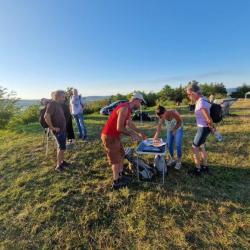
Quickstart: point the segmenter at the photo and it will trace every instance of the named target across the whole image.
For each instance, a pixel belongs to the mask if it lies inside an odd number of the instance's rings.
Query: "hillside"
[[[55,150],[53,140],[50,141],[50,154],[46,157],[43,143],[44,135],[38,124],[31,124],[24,127],[20,127],[15,131],[0,131],[0,249],[165,249],[250,249],[250,184],[250,125],[250,101],[239,101],[233,106],[232,116],[228,117],[220,124],[219,129],[224,138],[223,143],[216,142],[214,137],[210,135],[207,146],[212,174],[199,178],[191,178],[186,171],[193,166],[191,144],[195,133],[194,116],[187,112],[187,107],[181,107],[180,111],[184,118],[185,127],[183,168],[179,171],[170,169],[164,186],[151,183],[135,182],[129,187],[115,192],[110,191],[111,179],[111,170],[107,163],[99,138],[101,129],[107,118],[95,114],[85,117],[90,136],[90,142],[86,143],[78,141],[76,147],[67,153],[66,158],[73,163],[73,168],[59,174],[54,171],[55,163]],[[153,135],[156,123],[148,122],[140,125],[149,137]],[[137,146],[125,139],[126,146]],[[152,158],[146,156],[146,160],[152,162]]]

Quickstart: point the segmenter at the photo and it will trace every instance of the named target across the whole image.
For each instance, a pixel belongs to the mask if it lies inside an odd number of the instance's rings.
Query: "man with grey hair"
[[[202,94],[199,86],[197,82],[192,82],[188,84],[186,92],[188,96],[191,101],[195,102],[195,114],[197,126],[198,128],[192,145],[193,149],[195,165],[195,168],[191,171],[189,173],[199,177],[203,173],[208,173],[209,170],[207,164],[207,155],[205,147],[205,143],[207,138],[210,133],[215,131],[213,124],[212,118],[210,116],[210,112],[211,104],[207,100]],[[200,155],[202,159],[202,165],[200,159]]]
[[[64,91],[60,90],[56,91],[51,93],[52,99],[52,101],[48,103],[46,111],[44,117],[47,124],[48,124],[49,128],[53,133],[56,139],[58,147],[57,152],[57,164],[55,170],[57,171],[61,171],[70,164],[65,161],[64,160],[64,153],[66,149],[66,121],[64,113],[62,106],[62,102],[63,104],[65,100],[65,95]]]

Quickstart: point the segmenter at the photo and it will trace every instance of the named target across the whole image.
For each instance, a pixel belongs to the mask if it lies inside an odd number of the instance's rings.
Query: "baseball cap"
[[[145,105],[146,103],[145,99],[144,99],[142,94],[139,92],[135,92],[132,94],[132,98],[135,99],[137,99],[142,100]]]

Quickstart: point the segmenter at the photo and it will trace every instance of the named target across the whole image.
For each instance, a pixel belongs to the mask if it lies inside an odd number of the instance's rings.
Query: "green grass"
[[[128,188],[115,192],[110,191],[111,179],[111,170],[107,163],[99,138],[101,129],[106,119],[97,114],[89,115],[86,120],[91,140],[88,144],[78,141],[75,150],[67,153],[66,158],[75,164],[73,168],[62,173],[55,173],[55,150],[52,140],[50,144],[50,152],[46,159],[43,143],[43,133],[38,124],[32,124],[24,127],[20,127],[14,132],[0,130],[0,249],[132,249],[250,249],[250,134],[250,102],[240,101],[232,108],[232,116],[228,117],[219,127],[225,140],[219,144],[212,135],[208,141],[209,162],[213,175],[200,178],[193,178],[187,175],[187,169],[193,166],[191,147],[192,139],[195,133],[194,117],[187,112],[185,107],[179,108],[185,120],[184,156],[183,163],[184,167],[178,172],[170,169],[165,186],[148,183],[135,182]],[[155,129],[156,123],[152,122],[141,125],[148,136],[152,136]],[[136,146],[125,138],[126,145]],[[147,160],[153,160],[147,156]]]

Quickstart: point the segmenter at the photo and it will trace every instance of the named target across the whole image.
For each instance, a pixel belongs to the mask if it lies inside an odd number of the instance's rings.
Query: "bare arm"
[[[164,123],[164,119],[160,119],[159,123],[158,124],[156,132],[154,136],[154,140],[157,140],[160,134],[162,127]]]
[[[50,114],[46,112],[44,116],[46,122],[51,130],[58,132],[60,131],[60,128],[58,128],[54,127],[52,123]]]
[[[117,111],[118,115],[117,124],[117,129],[119,132],[128,136],[132,136],[132,135],[129,130],[124,126],[125,122],[128,112],[128,108],[124,107],[122,108]]]
[[[132,119],[129,119],[127,123],[127,127],[129,128],[139,135],[141,138],[146,139],[147,137],[144,133],[139,130],[133,122]]]
[[[180,115],[177,111],[171,111],[171,117],[175,119],[176,121],[176,125],[174,129],[172,130],[176,131],[180,126],[181,128],[182,123],[182,119]]]
[[[213,128],[213,123],[212,119],[209,114],[207,110],[204,108],[201,109],[203,115],[205,118],[207,122],[207,124],[209,128]]]

